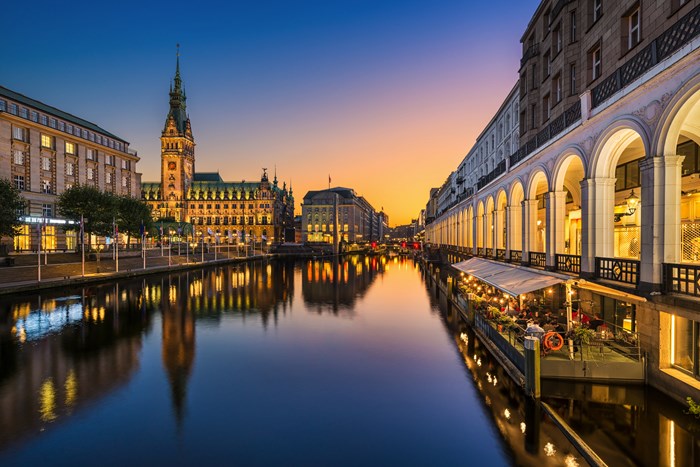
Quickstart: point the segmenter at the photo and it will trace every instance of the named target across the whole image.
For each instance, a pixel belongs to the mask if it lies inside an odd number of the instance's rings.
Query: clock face
[[[169,162],[168,165],[168,169],[171,170],[175,170],[176,168],[176,163],[174,162]]]

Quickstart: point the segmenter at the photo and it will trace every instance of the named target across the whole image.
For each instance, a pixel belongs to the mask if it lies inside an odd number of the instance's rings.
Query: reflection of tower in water
[[[192,310],[186,306],[186,294],[180,286],[180,277],[175,277],[171,279],[164,279],[163,287],[168,287],[168,293],[162,293],[162,359],[170,383],[173,407],[178,425],[182,422],[184,416],[187,385],[194,361],[195,347],[195,325]]]

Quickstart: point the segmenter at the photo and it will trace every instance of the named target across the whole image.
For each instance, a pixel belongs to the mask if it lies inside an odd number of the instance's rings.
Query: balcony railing
[[[510,167],[514,166],[547,142],[555,137],[562,132],[568,127],[581,118],[581,102],[578,100],[560,115],[551,121],[549,125],[540,130],[537,135],[529,140],[510,156]]]
[[[633,81],[696,37],[700,32],[700,5],[692,10],[652,41],[620,67],[612,74],[591,90],[592,108],[596,107]]]
[[[581,257],[578,255],[556,254],[556,268],[558,271],[579,274],[581,269]]]
[[[510,262],[513,263],[520,264],[522,261],[522,251],[520,250],[511,250],[510,253]]]
[[[523,55],[521,59],[521,69],[529,59],[538,55],[539,53],[539,43],[535,43],[527,48]]]
[[[529,252],[529,262],[530,266],[544,268],[546,265],[546,254],[541,252]]]
[[[504,249],[496,249],[496,259],[500,261],[505,261],[506,257],[505,256],[506,250]]]
[[[488,174],[480,178],[477,183],[477,188],[479,190],[495,179],[502,174],[506,172],[506,162],[507,161],[503,160]]]
[[[700,264],[672,264],[664,263],[664,283],[666,292],[673,292],[696,297],[700,297]]]
[[[628,284],[635,285],[639,285],[639,277],[640,261],[636,260],[617,258],[602,258],[596,257],[595,266],[595,277]]]
[[[486,249],[482,247],[478,247],[477,250],[477,256],[484,257],[486,253]]]

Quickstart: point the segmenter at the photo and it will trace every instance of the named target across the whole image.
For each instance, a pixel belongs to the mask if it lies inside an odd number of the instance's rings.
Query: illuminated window
[[[44,179],[41,183],[41,192],[47,194],[51,194],[53,193],[52,189],[52,185],[50,180]]]
[[[51,159],[48,157],[42,157],[42,170],[49,171],[51,170]]]
[[[66,154],[75,155],[75,153],[76,147],[74,143],[66,141],[65,144],[65,152]]]
[[[677,368],[690,373],[697,373],[697,369],[695,347],[697,346],[698,334],[698,323],[694,321],[678,316],[671,315],[671,365]]]
[[[50,149],[54,149],[54,137],[49,135],[41,134],[41,147]]]
[[[74,174],[74,170],[75,166],[73,162],[66,162],[66,175],[73,176]]]

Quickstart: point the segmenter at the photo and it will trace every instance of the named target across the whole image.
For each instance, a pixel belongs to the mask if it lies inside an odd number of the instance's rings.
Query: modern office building
[[[688,396],[700,398],[700,166],[700,1],[670,1],[542,0],[522,37],[523,53],[519,66],[519,146],[513,145],[504,168],[492,168],[480,182],[466,181],[466,197],[457,197],[432,220],[426,219],[426,241],[465,256],[480,256],[533,268],[560,272],[591,282],[598,292],[585,292],[585,304],[622,332],[631,332],[639,342],[646,364],[646,381],[681,400]],[[456,179],[441,190],[459,186]]]
[[[142,197],[152,207],[154,219],[173,219],[178,222],[188,222],[193,225],[197,236],[207,242],[267,241],[271,242],[294,241],[294,198],[291,186],[287,189],[286,182],[279,186],[276,173],[272,182],[268,179],[267,169],[263,168],[260,180],[229,182],[224,181],[218,173],[196,173],[195,168],[195,142],[186,108],[186,96],[182,83],[178,57],[174,82],[170,90],[170,107],[161,136],[161,182],[142,183]]]
[[[304,196],[302,207],[302,241],[314,242],[334,243],[334,241],[351,242],[363,242],[380,241],[388,227],[388,217],[382,212],[377,212],[365,198],[357,195],[353,189],[340,187],[336,187],[324,190],[310,191]],[[337,228],[337,238],[333,235]]]
[[[129,149],[129,143],[93,123],[6,88],[0,86],[0,178],[9,179],[19,190],[28,203],[22,220],[24,224],[14,238],[11,250],[18,252],[37,250],[40,242],[43,251],[74,250],[77,244],[76,232],[64,232],[63,226],[66,222],[55,212],[58,195],[75,184],[88,185],[119,195],[138,196],[140,192],[140,174],[136,172],[136,165],[139,160],[137,153]],[[36,229],[39,224],[46,226],[42,229]]]

